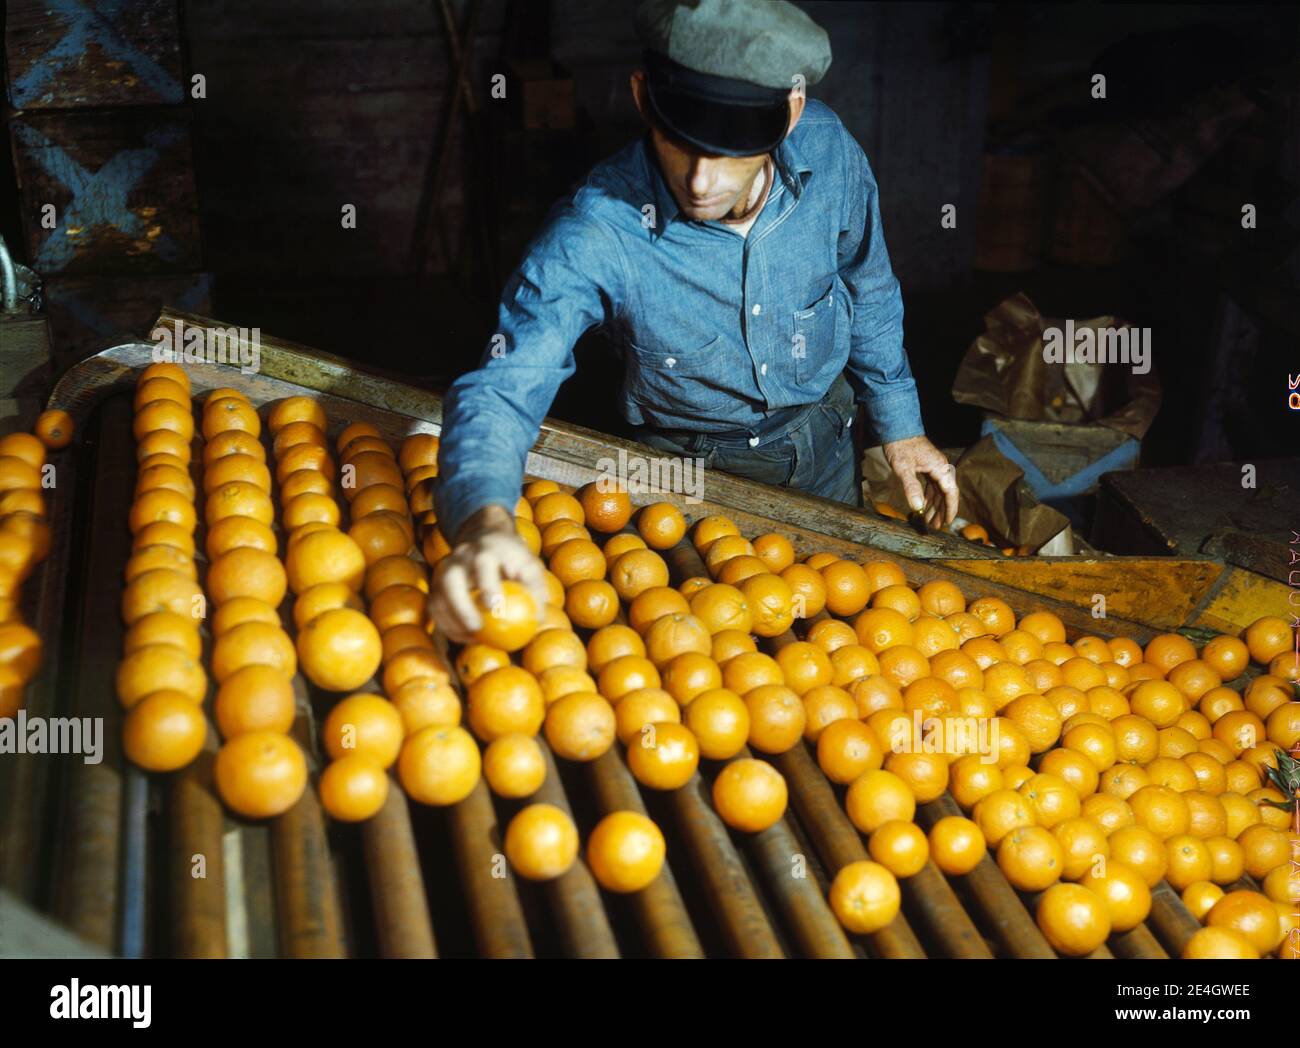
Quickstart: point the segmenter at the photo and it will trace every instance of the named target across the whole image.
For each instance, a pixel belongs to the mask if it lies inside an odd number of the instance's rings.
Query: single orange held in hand
[[[481,595],[476,593],[475,598],[482,617],[482,624],[475,637],[476,641],[510,652],[523,648],[536,634],[539,623],[539,611],[531,594],[524,585],[513,580],[503,580],[500,592],[489,602],[484,602]]]

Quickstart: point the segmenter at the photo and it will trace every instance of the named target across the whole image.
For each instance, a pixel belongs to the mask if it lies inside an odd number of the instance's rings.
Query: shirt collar
[[[655,212],[653,224],[648,228],[653,241],[659,239],[680,213],[676,199],[668,188],[655,159],[652,145],[648,134],[641,140],[641,152],[647,178],[650,184]],[[788,135],[773,153],[775,173],[797,201],[813,169],[806,161]]]

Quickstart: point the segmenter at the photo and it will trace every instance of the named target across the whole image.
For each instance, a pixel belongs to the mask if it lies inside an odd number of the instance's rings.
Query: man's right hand
[[[501,506],[491,505],[480,510],[468,519],[457,537],[452,552],[441,560],[434,571],[429,599],[430,614],[438,629],[453,642],[467,643],[482,626],[482,616],[473,596],[477,593],[483,606],[489,607],[500,594],[502,579],[512,579],[526,586],[532,594],[540,616],[548,598],[543,565],[517,534],[513,516]]]

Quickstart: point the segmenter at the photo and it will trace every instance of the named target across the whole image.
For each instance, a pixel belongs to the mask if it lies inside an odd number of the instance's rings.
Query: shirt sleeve
[[[899,284],[890,264],[881,222],[877,184],[863,150],[847,131],[842,131],[845,150],[845,218],[839,237],[839,273],[850,294],[852,324],[847,372],[858,402],[862,404],[879,441],[884,443],[924,434],[916,387],[903,343],[903,307]]]
[[[444,398],[435,501],[440,531],[452,543],[468,518],[487,505],[501,505],[512,513],[519,497],[528,453],[559,387],[575,371],[574,346],[583,333],[607,320],[617,281],[621,280],[621,255],[611,233],[567,204],[558,206],[505,286],[499,306],[498,324],[477,369],[454,380]]]

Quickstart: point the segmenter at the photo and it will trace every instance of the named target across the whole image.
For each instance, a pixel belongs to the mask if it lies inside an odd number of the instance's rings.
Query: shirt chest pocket
[[[736,361],[728,361],[728,348],[725,338],[720,335],[699,348],[685,351],[675,349],[651,348],[628,342],[626,357],[626,386],[628,395],[645,409],[647,419],[672,416],[708,419],[734,399]]]
[[[838,311],[836,303],[837,281],[832,281],[828,290],[810,306],[794,311],[791,317],[790,336],[791,352],[794,360],[797,381],[802,384],[815,378],[835,352],[836,344]]]

